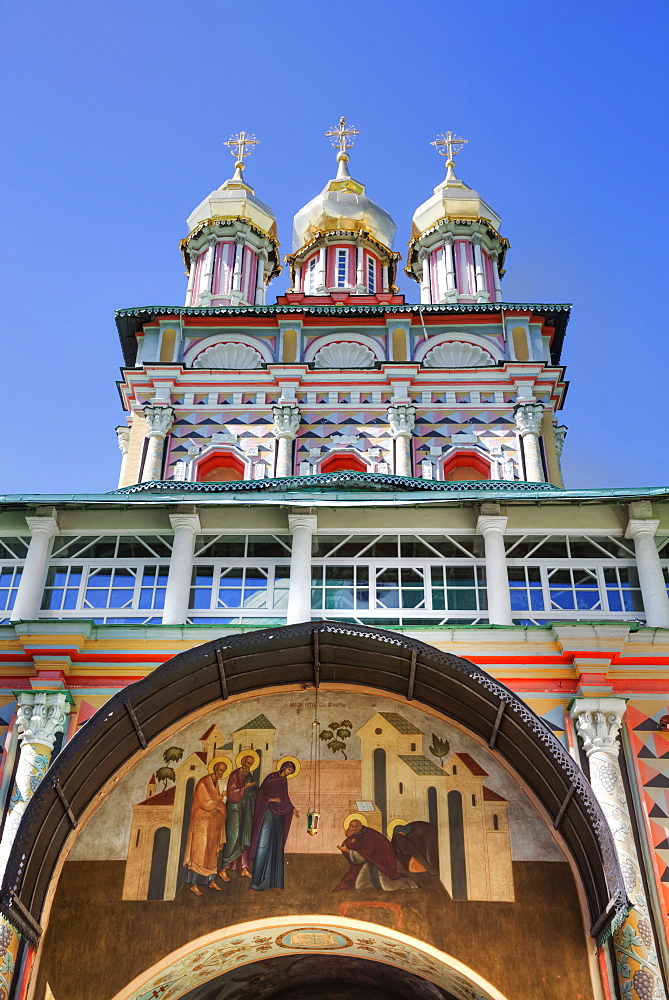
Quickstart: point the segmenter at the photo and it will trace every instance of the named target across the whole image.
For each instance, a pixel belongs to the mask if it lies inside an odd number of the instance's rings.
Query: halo
[[[364,826],[368,826],[368,821],[366,817],[362,814],[357,812],[348,815],[343,822],[343,826],[345,831],[347,829],[351,821],[358,820]]]
[[[208,765],[208,773],[213,774],[214,766],[218,763],[224,763],[226,767],[222,777],[224,778],[228,776],[232,770],[232,762],[229,757],[223,755],[219,755],[212,758]]]
[[[402,818],[396,818],[389,821],[387,825],[387,836],[391,839],[393,835],[394,831],[397,826],[404,826],[409,825],[408,821]]]
[[[280,771],[283,765],[289,762],[295,765],[295,770],[292,774],[287,776],[290,779],[298,775],[301,769],[301,763],[296,757],[289,755],[281,757],[277,764],[277,771]]]
[[[257,751],[250,749],[244,749],[239,751],[235,760],[235,768],[241,768],[244,757],[253,757],[253,762],[251,769],[253,772],[260,764],[260,756]]]

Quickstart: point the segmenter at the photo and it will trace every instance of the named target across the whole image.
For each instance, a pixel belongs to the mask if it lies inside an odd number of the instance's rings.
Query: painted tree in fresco
[[[432,733],[432,744],[429,749],[429,752],[438,759],[441,767],[443,767],[443,762],[450,752],[450,745],[448,740],[439,738],[436,734]]]
[[[166,764],[155,772],[155,776],[157,781],[163,782],[163,792],[167,787],[168,782],[176,782],[176,774],[173,768],[169,766],[172,763],[177,763],[182,759],[184,751],[183,748],[172,746],[166,749],[163,754],[163,759]]]
[[[334,722],[330,723],[328,728],[321,731],[319,737],[333,754],[342,753],[343,759],[348,760],[346,752],[347,742],[351,735],[352,731],[352,721],[344,719],[340,722]]]

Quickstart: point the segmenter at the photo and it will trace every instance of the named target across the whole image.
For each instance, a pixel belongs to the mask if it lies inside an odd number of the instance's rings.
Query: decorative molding
[[[518,429],[523,437],[530,434],[535,436],[540,434],[544,408],[543,404],[537,401],[530,403],[519,403],[514,409],[514,415]]]
[[[486,367],[494,365],[495,361],[491,354],[476,345],[458,341],[450,341],[432,348],[425,356],[422,362],[425,367],[440,368],[449,368]]]
[[[253,348],[242,343],[232,341],[214,345],[208,348],[198,355],[193,364],[194,368],[220,369],[231,370],[243,370],[258,369],[262,367],[263,361],[261,354]]]
[[[129,447],[130,435],[130,427],[123,425],[116,427],[118,446],[123,456],[127,455]]]
[[[22,744],[35,744],[53,749],[56,735],[64,730],[70,708],[67,692],[61,691],[47,692],[41,691],[20,692],[17,699],[18,704],[16,722],[17,728]]]
[[[354,342],[341,342],[323,346],[314,357],[314,367],[319,368],[337,369],[366,368],[373,367],[376,360],[374,353],[367,346]]]
[[[171,428],[173,423],[175,412],[170,406],[162,406],[146,405],[143,410],[146,420],[148,436],[164,438]]]
[[[294,440],[300,423],[301,416],[299,406],[287,404],[289,405],[276,405],[272,407],[274,425],[273,430],[275,437],[279,440],[283,438]]]
[[[397,404],[388,407],[388,416],[389,422],[392,432],[394,438],[403,437],[410,438],[414,429],[416,408],[412,405],[407,405]]]
[[[348,329],[314,338],[309,344],[304,353],[304,360],[308,363],[314,361],[316,356],[324,347],[351,341],[367,348],[371,351],[377,361],[383,361],[386,357],[384,349],[381,343],[372,337],[355,330]]]

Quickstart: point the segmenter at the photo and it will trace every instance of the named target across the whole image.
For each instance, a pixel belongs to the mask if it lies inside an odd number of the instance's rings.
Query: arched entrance
[[[268,921],[256,921],[209,934],[180,949],[134,980],[114,996],[113,1000],[144,1000],[164,996],[169,1000],[217,1000],[223,985],[228,985],[232,996],[237,986],[240,995],[253,996],[261,1000],[297,995],[302,981],[310,983],[314,995],[326,1000],[335,976],[344,987],[369,980],[366,996],[375,1000],[374,991],[391,1000],[445,1000],[444,991],[448,1000],[505,1000],[504,995],[477,973],[453,957],[399,932],[356,920],[343,918],[327,919],[312,915],[299,915]],[[300,973],[299,962],[286,962],[289,957],[300,959],[317,956],[319,961],[304,964]]]
[[[71,995],[76,967],[62,958],[86,950],[77,926],[66,917],[73,907],[88,908],[81,922],[124,953],[109,975],[91,951],[89,975],[103,977],[107,995],[91,982],[91,991],[107,1000],[141,970],[193,950],[188,941],[226,935],[246,921],[279,927],[288,909],[319,923],[358,918],[377,932],[408,935],[422,947],[452,954],[510,995],[532,992],[534,967],[525,970],[497,954],[497,945],[507,955],[530,935],[534,955],[542,953],[547,967],[556,961],[554,912],[559,912],[574,994],[588,993],[587,932],[598,938],[626,902],[608,829],[583,774],[551,733],[514,694],[473,664],[402,636],[360,626],[321,622],[226,637],[182,653],[115,698],[75,736],[32,799],[11,856],[0,906],[30,942],[40,943],[37,1000],[43,1000],[46,981],[56,997]],[[204,888],[196,895],[179,881],[186,860],[182,846],[194,823],[196,789],[212,794],[213,757],[224,762],[224,775],[239,767],[247,747],[266,747],[261,783],[278,770],[281,760],[295,760],[299,768],[271,798],[291,819],[277,855],[278,881],[256,890],[238,868],[225,880],[217,876],[216,861],[198,860]],[[309,751],[316,688],[326,712],[320,734],[324,810],[318,838],[309,837],[305,821],[312,795],[313,758]],[[506,810],[520,795],[524,830],[530,815],[557,856],[513,855]],[[171,831],[164,891],[149,889],[154,831],[161,826]],[[177,762],[174,788],[146,799],[144,789],[167,752]],[[449,791],[460,795],[462,822],[449,825]],[[385,803],[374,755],[380,747],[386,755]],[[442,761],[430,748],[433,736],[451,748],[451,758]],[[463,859],[467,882],[465,896],[458,886],[458,858]],[[489,917],[474,926],[481,905],[490,906]],[[371,952],[349,956],[379,960],[374,939]],[[495,936],[483,947],[481,926]],[[392,838],[404,838],[404,851],[393,848]],[[403,870],[394,868],[400,854],[407,860]],[[251,822],[259,837],[263,816]],[[264,939],[260,955],[275,946]],[[49,982],[50,968],[62,981]],[[106,844],[117,853],[107,859]]]

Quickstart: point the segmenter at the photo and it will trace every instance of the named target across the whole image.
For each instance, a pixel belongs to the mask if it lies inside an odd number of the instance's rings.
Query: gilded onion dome
[[[244,159],[259,142],[254,136],[241,132],[224,143],[236,157],[234,175],[206,197],[191,214],[187,221],[189,235],[181,244],[189,280],[186,305],[264,304],[267,283],[280,272],[276,219],[272,209],[255,196],[254,190],[243,178]]]
[[[395,223],[387,212],[367,197],[364,185],[351,177],[348,169],[350,138],[358,134],[358,130],[347,126],[342,117],[338,126],[325,133],[338,150],[338,168],[336,177],[328,182],[321,193],[304,206],[294,217],[293,234],[293,254],[285,259],[290,263],[294,289],[308,295],[321,294],[346,288],[353,295],[387,293],[393,289],[396,262],[399,257],[391,249],[396,230]]]
[[[491,206],[475,191],[456,176],[454,157],[467,141],[448,132],[432,143],[442,155],[447,156],[445,180],[435,188],[432,196],[417,208],[413,216],[406,273],[421,283],[421,302],[472,301],[501,301],[500,279],[503,274],[504,257],[509,244],[500,234],[501,219]]]

